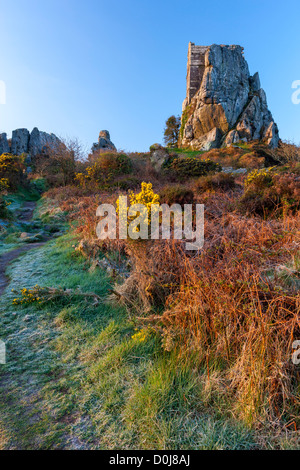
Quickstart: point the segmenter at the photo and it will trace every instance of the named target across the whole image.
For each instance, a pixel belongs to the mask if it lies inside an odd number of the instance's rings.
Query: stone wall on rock
[[[186,106],[190,104],[191,100],[196,93],[199,89],[201,84],[204,73],[205,67],[205,54],[208,48],[209,47],[203,46],[198,46],[190,42],[188,49],[187,81],[187,87],[186,98],[183,104],[183,111]]]
[[[279,140],[278,128],[268,108],[265,92],[261,87],[258,73],[250,75],[248,65],[244,57],[243,48],[237,45],[225,45],[197,46],[190,42],[188,52],[187,81],[187,94],[183,104],[182,122],[179,145],[183,147],[190,147],[197,150],[207,150],[225,145],[230,145],[240,141],[248,142],[254,140],[261,140],[272,148],[277,147]]]

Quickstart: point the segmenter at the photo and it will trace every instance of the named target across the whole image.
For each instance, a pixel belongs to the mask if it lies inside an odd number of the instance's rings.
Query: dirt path
[[[20,247],[7,253],[6,253],[0,257],[0,295],[4,294],[5,289],[9,283],[9,279],[6,275],[5,273],[8,266],[14,259],[18,258],[21,254],[30,250],[34,248],[39,247],[45,244],[45,242],[37,242],[39,243],[34,243]]]
[[[22,207],[20,213],[19,211],[18,217],[19,221],[25,222],[29,222],[32,219],[34,210],[36,206],[36,202],[28,201],[26,201]]]
[[[0,295],[2,295],[6,288],[9,283],[9,279],[5,273],[8,266],[14,259],[18,258],[21,254],[30,250],[41,246],[45,244],[45,241],[22,246],[5,254],[0,257]],[[34,210],[36,206],[36,202],[27,201],[24,204],[18,216],[19,220],[23,222],[28,222],[32,219]]]

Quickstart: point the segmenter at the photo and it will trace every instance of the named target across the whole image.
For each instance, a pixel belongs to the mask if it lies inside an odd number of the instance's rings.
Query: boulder
[[[237,130],[231,130],[227,135],[225,139],[224,144],[227,146],[229,146],[238,142],[241,140],[239,134]]]
[[[152,164],[154,169],[159,172],[164,164],[165,163],[169,160],[169,154],[166,149],[159,144],[153,144],[150,148],[150,160]]]
[[[31,236],[31,234],[26,232],[22,232],[20,235],[20,239],[25,239]]]
[[[20,241],[27,243],[34,243],[39,242],[44,240],[45,236],[46,235],[42,232],[34,234],[23,232],[20,236]]]
[[[196,150],[200,148],[204,151],[208,151],[214,148],[219,148],[221,144],[222,137],[223,135],[219,128],[214,128],[206,134],[202,136],[198,139],[193,140],[193,143],[192,148]]]

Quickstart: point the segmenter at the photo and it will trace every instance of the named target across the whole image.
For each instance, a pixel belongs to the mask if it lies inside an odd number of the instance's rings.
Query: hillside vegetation
[[[155,170],[148,153],[100,152],[91,155],[85,162],[71,146],[60,158],[50,154],[46,160],[37,158],[28,176],[24,157],[0,156],[1,206],[0,253],[40,240],[46,244],[27,252],[8,267],[10,283],[1,299],[1,338],[7,342],[9,362],[0,368],[0,382],[5,397],[0,406],[0,448],[195,449],[299,448],[300,406],[300,367],[292,362],[293,342],[300,338],[300,224],[300,149],[290,143],[271,151],[257,142],[202,153],[181,149],[168,149],[170,157],[160,170]],[[148,197],[169,204],[205,204],[205,245],[200,251],[186,251],[184,240],[98,240],[96,234],[96,209],[102,202],[116,205],[120,195],[131,195],[131,201],[146,201],[145,187]],[[20,221],[15,215],[23,213],[25,199],[38,200],[31,220]],[[13,185],[15,172],[19,182]]]

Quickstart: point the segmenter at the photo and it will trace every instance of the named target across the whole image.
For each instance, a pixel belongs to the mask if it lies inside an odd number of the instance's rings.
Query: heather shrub
[[[101,153],[96,161],[98,169],[106,173],[111,173],[120,175],[121,174],[127,174],[131,173],[132,169],[132,163],[130,158],[125,154],[113,153],[105,152]]]
[[[212,172],[218,172],[222,170],[221,166],[217,163],[215,163],[210,160],[200,160],[199,158],[191,157],[186,158],[184,157],[179,157],[172,155],[166,164],[165,162],[164,169],[172,175],[172,174],[177,178],[185,179],[191,177],[203,176],[208,174]]]
[[[217,174],[201,177],[196,181],[194,186],[195,192],[200,193],[207,191],[211,191],[220,189],[224,191],[230,190],[236,187],[235,179],[233,175],[228,173],[221,172]]]
[[[175,203],[183,205],[185,204],[189,204],[193,203],[194,199],[194,194],[192,190],[184,188],[184,187],[177,185],[168,185],[170,186],[165,186],[160,192],[159,194],[161,203],[165,203],[169,205],[171,205]]]
[[[41,154],[34,157],[33,162],[33,168],[35,176],[45,179],[46,183],[46,186],[51,187],[66,186],[72,184],[81,159],[83,158],[83,152],[79,143],[75,140],[61,141],[54,145],[49,145],[44,148]]]
[[[290,142],[285,141],[287,142],[280,142],[279,148],[272,150],[272,154],[274,158],[282,164],[291,164],[295,163],[300,162],[300,147]]]
[[[232,146],[227,148],[213,149],[209,150],[209,151],[204,153],[201,158],[204,160],[208,158],[210,160],[221,165],[225,165],[233,167],[239,167],[239,160],[241,156],[245,153],[245,150]]]
[[[229,166],[235,168],[248,168],[250,169],[261,168],[268,165],[273,165],[278,163],[278,160],[273,156],[273,152],[267,147],[257,142],[253,142],[251,143],[236,144],[229,147],[217,149],[212,149],[202,155],[201,159],[206,159],[208,158],[214,162],[218,163],[223,166]]]
[[[300,177],[294,174],[290,174],[286,173],[282,174],[272,173],[272,169],[259,172],[254,172],[247,177],[245,181],[245,192],[240,201],[240,205],[244,211],[263,216],[276,215],[281,216],[289,211],[296,212],[300,207]]]
[[[238,165],[239,167],[243,167],[251,169],[255,169],[262,168],[266,163],[266,158],[256,151],[252,151],[254,152],[248,152],[241,156],[238,161]]]
[[[139,178],[132,176],[128,176],[126,177],[122,177],[118,179],[114,182],[114,186],[119,189],[125,191],[131,190],[135,190],[140,184],[140,182]]]

